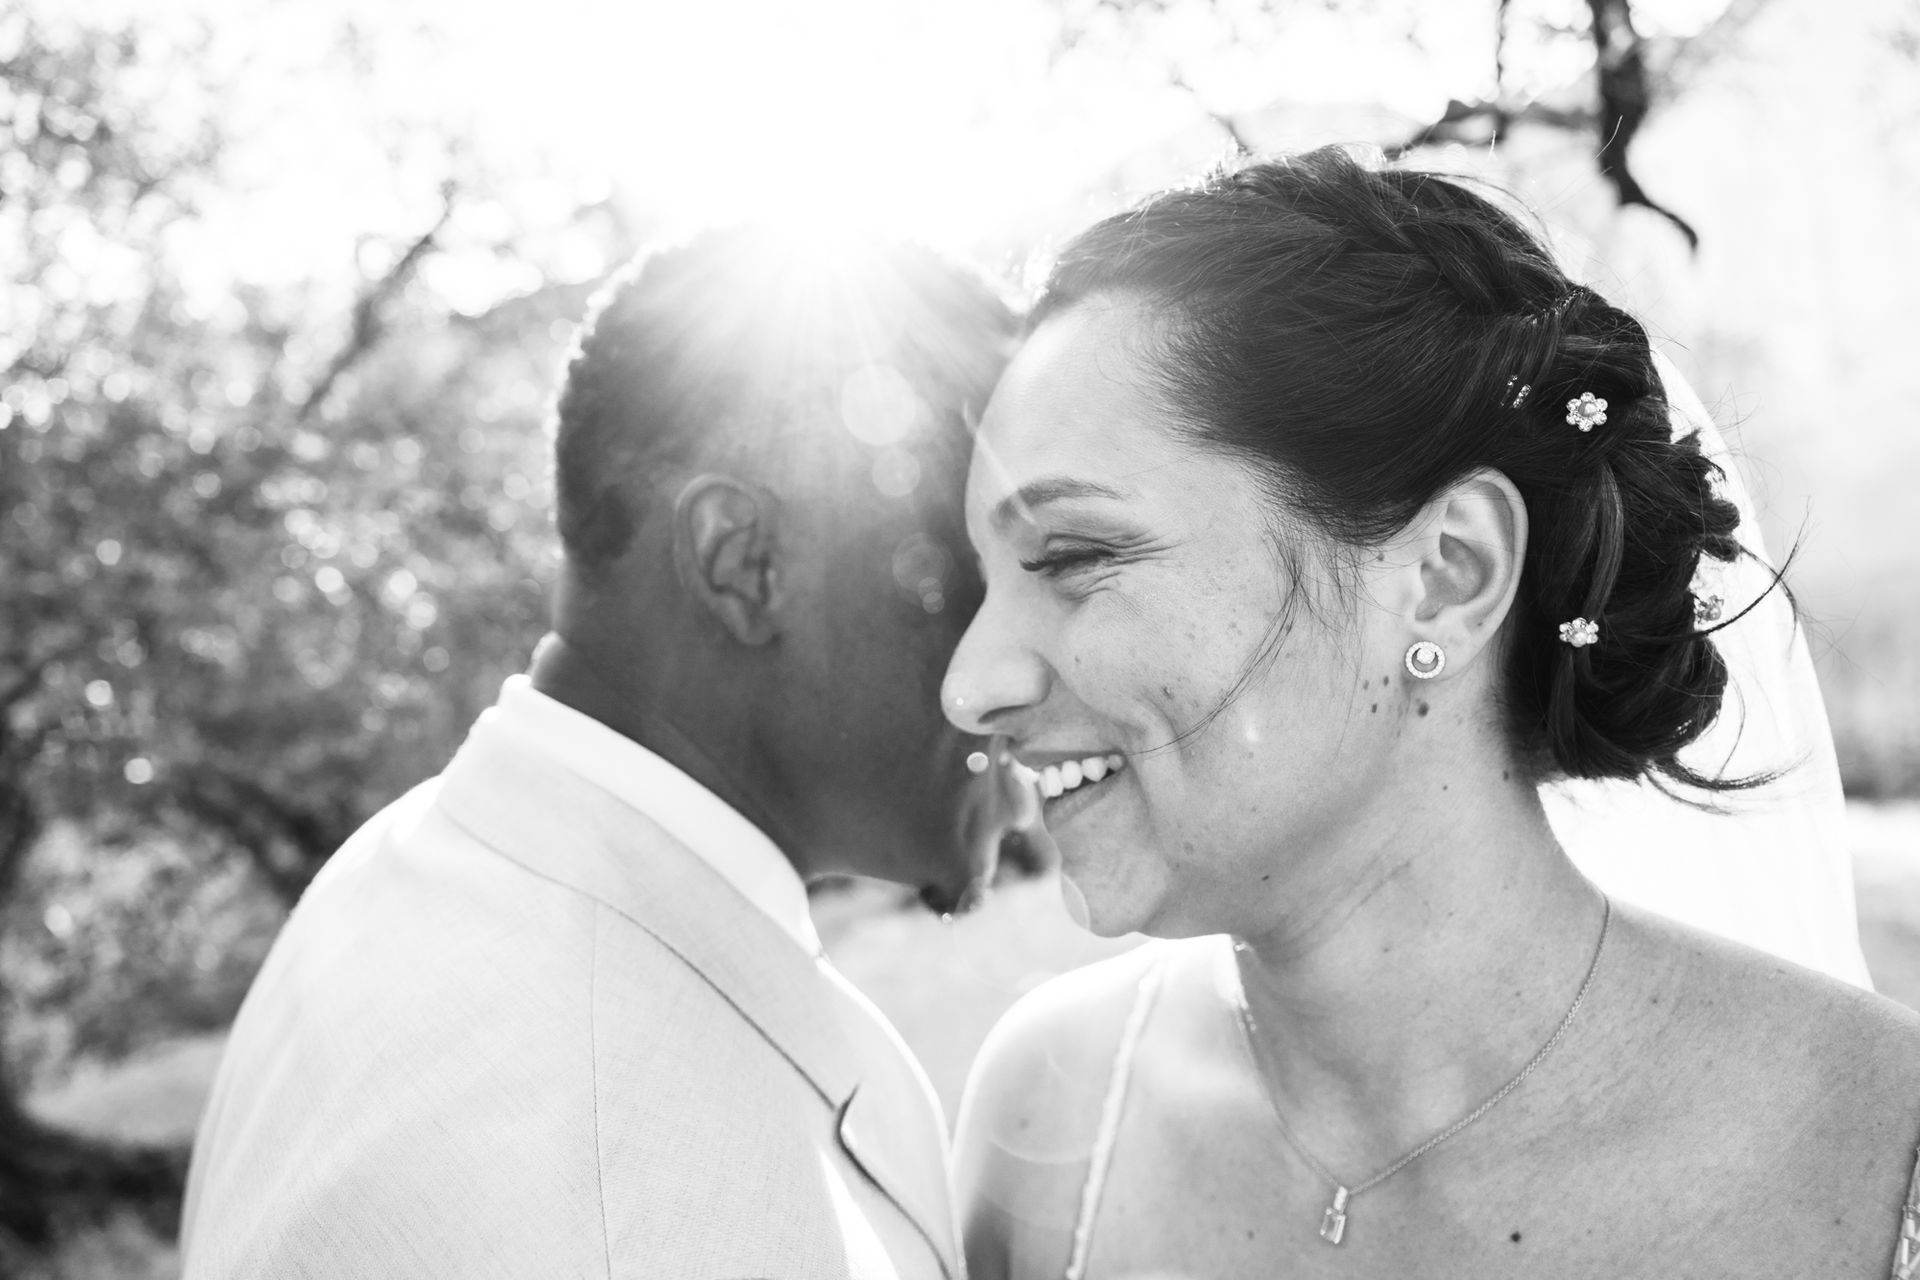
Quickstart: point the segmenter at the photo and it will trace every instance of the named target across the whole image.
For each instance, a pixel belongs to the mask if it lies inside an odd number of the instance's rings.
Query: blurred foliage
[[[196,49],[135,24],[111,32],[13,13],[0,27],[0,233],[8,267],[0,293],[0,585],[0,919],[13,939],[0,954],[7,1015],[18,1025],[0,1067],[13,1086],[75,1056],[118,1054],[167,1027],[215,1025],[229,1017],[278,914],[343,838],[379,806],[436,770],[543,629],[547,536],[543,399],[592,281],[547,285],[540,269],[519,273],[537,287],[459,314],[423,278],[457,212],[486,192],[449,181],[439,215],[404,245],[374,245],[293,285],[206,279],[185,234],[222,195],[226,114],[215,83],[183,97],[171,72]],[[587,209],[578,227],[617,260],[629,247],[619,222]],[[52,824],[68,835],[37,866],[23,901],[23,862]],[[9,1200],[8,1149],[0,1136],[0,1200]],[[511,255],[510,235],[493,228],[492,259]],[[8,1219],[0,1224],[30,1237],[45,1223]]]
[[[545,519],[537,412],[557,345],[534,300],[516,308],[516,324],[458,322],[411,276],[432,232],[363,290],[348,323],[307,307],[306,289],[278,297],[242,287],[213,305],[190,297],[165,244],[213,179],[218,137],[207,117],[183,147],[138,126],[152,114],[115,71],[138,54],[135,36],[71,33],[65,46],[16,29],[1,123],[27,142],[27,163],[9,165],[0,197],[0,230],[24,260],[4,299],[11,342],[0,441],[0,507],[10,614],[0,659],[7,683],[8,777],[35,798],[43,816],[73,816],[117,837],[172,823],[245,852],[290,896],[345,833],[400,785],[431,771],[476,704],[461,692],[515,662],[539,627]]]
[[[1889,600],[1886,608],[1868,618],[1843,624],[1813,620],[1815,649],[1824,649],[1821,682],[1843,782],[1849,796],[1885,800],[1920,796],[1920,653],[1912,639],[1920,630],[1920,593],[1909,591],[1905,598]]]
[[[0,1007],[9,1035],[10,1066],[28,1084],[57,1081],[76,1061],[119,1059],[157,1041],[189,1032],[220,1029],[229,1023],[283,916],[278,902],[239,859],[208,860],[203,849],[165,837],[143,842],[137,852],[101,858],[83,827],[57,822],[36,850],[17,893],[13,928],[0,937],[0,971],[8,976]]]

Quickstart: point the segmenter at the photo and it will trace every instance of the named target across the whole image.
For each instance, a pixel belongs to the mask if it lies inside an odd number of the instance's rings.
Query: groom
[[[983,404],[1014,335],[1011,315],[985,288],[919,250],[851,244],[788,244],[761,232],[713,233],[645,258],[605,293],[573,357],[555,414],[554,473],[563,562],[551,633],[441,775],[374,817],[323,870],[289,921],[240,1013],[196,1143],[182,1239],[188,1279],[301,1276],[959,1279],[941,1116],[924,1076],[890,1027],[822,958],[803,882],[837,872],[887,877],[953,903],[989,872],[997,831],[968,782],[969,741],[945,730],[936,695],[947,657],[977,602],[958,511],[972,412]]]

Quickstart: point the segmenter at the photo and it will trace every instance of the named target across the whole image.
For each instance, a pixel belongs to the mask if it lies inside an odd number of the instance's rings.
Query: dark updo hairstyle
[[[1737,508],[1712,488],[1718,473],[1692,433],[1676,441],[1646,333],[1635,319],[1564,275],[1541,243],[1510,215],[1453,179],[1412,169],[1370,168],[1337,147],[1216,172],[1194,186],[1163,192],[1086,230],[1063,250],[1031,319],[1034,324],[1092,297],[1137,303],[1162,320],[1150,345],[1155,382],[1183,429],[1258,466],[1287,513],[1350,547],[1374,544],[1397,532],[1446,487],[1483,467],[1503,472],[1523,495],[1531,524],[1521,580],[1507,630],[1502,700],[1520,757],[1538,777],[1647,778],[1724,791],[1764,780],[1703,777],[1677,758],[1718,715],[1728,669],[1696,618],[1692,584],[1702,556],[1727,562],[1739,555]],[[1584,433],[1567,422],[1568,402],[1586,391],[1607,401],[1605,424]],[[1576,648],[1559,639],[1559,625],[1579,616],[1599,623],[1599,643]]]

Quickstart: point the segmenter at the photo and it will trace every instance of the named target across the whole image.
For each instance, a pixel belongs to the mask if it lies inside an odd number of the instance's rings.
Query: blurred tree
[[[1454,143],[1497,145],[1517,125],[1537,125],[1589,135],[1597,166],[1623,205],[1640,205],[1663,216],[1696,248],[1699,236],[1685,219],[1656,201],[1635,177],[1628,157],[1632,142],[1653,109],[1676,93],[1700,64],[1726,45],[1766,0],[1733,0],[1707,28],[1686,40],[1648,38],[1635,23],[1636,0],[1583,0],[1523,21],[1513,0],[1487,0],[1485,91],[1454,96],[1437,116],[1399,139],[1381,139],[1387,155],[1397,158],[1421,147]],[[1191,33],[1197,24],[1206,34],[1195,62],[1217,61],[1221,48],[1260,49],[1286,39],[1289,23],[1306,13],[1337,13],[1395,33],[1400,41],[1420,44],[1422,7],[1407,0],[1057,0],[1061,13],[1061,52],[1066,55],[1085,45],[1120,42],[1151,51],[1168,83],[1186,92],[1242,155],[1254,151],[1244,112],[1223,107],[1175,50],[1196,47]],[[1584,62],[1593,73],[1593,101],[1572,106],[1514,89],[1515,58],[1550,65]],[[1556,10],[1583,9],[1584,22],[1567,22]],[[1276,86],[1256,108],[1284,98],[1284,86]]]
[[[502,676],[519,666],[542,626],[546,537],[541,399],[593,281],[546,285],[537,267],[512,274],[533,284],[473,316],[458,314],[421,277],[436,254],[525,266],[510,232],[454,235],[460,211],[486,202],[485,177],[443,136],[449,177],[418,233],[396,246],[369,241],[331,277],[269,288],[209,271],[195,232],[228,192],[222,165],[231,113],[205,81],[185,90],[171,69],[199,59],[178,33],[138,23],[112,32],[17,12],[0,18],[0,133],[14,143],[0,159],[0,559],[0,923],[23,924],[8,908],[38,837],[54,821],[81,825],[101,857],[137,857],[162,834],[212,868],[240,857],[288,904],[347,834],[389,798],[437,769]],[[116,1150],[51,1132],[24,1115],[0,1037],[0,1249],[43,1243],[65,1222],[128,1198],[170,1213],[184,1162],[180,1153]],[[573,220],[615,262],[631,246],[629,231],[603,206]]]

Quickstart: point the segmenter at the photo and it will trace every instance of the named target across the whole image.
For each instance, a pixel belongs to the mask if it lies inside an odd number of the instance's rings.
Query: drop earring
[[[1421,640],[1411,645],[1406,652],[1404,661],[1407,671],[1417,679],[1429,680],[1438,676],[1444,668],[1446,660],[1444,652],[1439,645],[1431,641]]]

